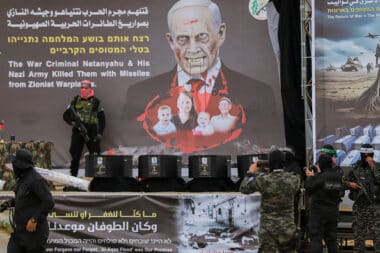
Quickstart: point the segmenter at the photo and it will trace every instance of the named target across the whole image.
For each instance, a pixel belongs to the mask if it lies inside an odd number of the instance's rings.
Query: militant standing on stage
[[[99,99],[94,96],[94,90],[92,87],[90,80],[84,80],[81,82],[80,95],[75,97],[68,106],[63,115],[63,118],[66,123],[72,126],[72,133],[70,149],[70,153],[72,158],[70,168],[70,172],[72,176],[78,176],[79,163],[84,145],[85,143],[90,154],[100,154],[100,143],[106,123],[104,111]]]
[[[363,144],[360,150],[361,158],[348,175],[348,179],[350,186],[350,191],[349,198],[354,201],[353,208],[353,225],[355,245],[354,246],[354,252],[365,252],[365,239],[372,239],[376,253],[380,251],[380,200],[379,195],[380,173],[380,166],[376,164],[373,158],[374,156],[374,150],[371,144]]]
[[[307,178],[305,185],[306,191],[310,198],[310,213],[308,225],[310,240],[310,252],[315,253],[322,252],[322,239],[324,241],[329,253],[338,252],[337,237],[337,227],[339,212],[339,208],[340,198],[343,187],[342,175],[333,162],[333,156],[328,153],[324,153],[319,156],[317,165],[313,167],[315,169],[306,169],[305,171]]]

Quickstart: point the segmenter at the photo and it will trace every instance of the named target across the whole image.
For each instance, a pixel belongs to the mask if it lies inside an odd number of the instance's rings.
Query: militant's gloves
[[[99,134],[94,138],[94,142],[100,142],[102,138],[102,136],[103,135]]]

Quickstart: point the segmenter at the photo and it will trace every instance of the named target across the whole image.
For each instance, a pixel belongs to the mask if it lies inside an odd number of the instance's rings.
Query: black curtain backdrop
[[[304,166],[305,160],[305,125],[304,106],[301,91],[301,49],[300,26],[300,0],[273,0],[276,8],[280,15],[278,34],[281,56],[281,60],[280,64],[281,70],[281,92],[283,104],[285,135],[287,147],[293,147],[296,153],[297,160]]]

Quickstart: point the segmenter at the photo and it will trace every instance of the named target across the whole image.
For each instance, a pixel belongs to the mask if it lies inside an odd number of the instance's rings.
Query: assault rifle
[[[366,198],[372,205],[373,202],[373,198],[368,194],[367,189],[364,185],[361,179],[359,179],[358,175],[356,173],[355,169],[353,169],[352,172],[356,180],[356,182],[360,187],[360,188],[355,199],[356,199],[361,195],[363,194]]]
[[[70,109],[74,117],[75,125],[75,126],[79,131],[81,135],[84,139],[86,143],[90,141],[90,139],[88,135],[88,132],[86,128],[81,120],[81,118],[77,111],[75,110],[73,104],[72,106],[71,104]]]

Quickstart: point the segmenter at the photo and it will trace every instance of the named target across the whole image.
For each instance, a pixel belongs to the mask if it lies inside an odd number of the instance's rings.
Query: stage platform
[[[64,192],[64,186],[54,183],[53,193],[56,203],[55,209],[49,216],[50,235],[49,240],[49,252],[58,252],[62,250],[69,252],[90,252],[110,248],[105,251],[128,252],[148,252],[158,246],[162,246],[162,251],[155,252],[197,252],[201,249],[220,250],[225,247],[244,252],[256,252],[258,244],[259,212],[260,200],[260,194],[246,195],[235,192],[206,192],[200,193],[178,192],[159,192],[155,193],[139,192]],[[352,249],[353,243],[352,224],[351,219],[352,201],[348,199],[348,190],[340,206],[341,219],[338,225],[338,240],[342,251],[349,253]],[[70,176],[69,168],[54,168],[53,170]],[[94,178],[84,176],[84,169],[80,169],[78,177],[90,181]],[[0,242],[6,242],[9,234],[2,232]],[[1,198],[11,197],[13,192],[2,192]],[[189,182],[191,178],[183,177],[184,181]],[[6,218],[3,213],[0,217],[3,221]],[[123,241],[127,236],[131,241]],[[240,178],[234,177],[234,182]],[[73,242],[73,238],[79,239]],[[138,251],[145,248],[145,251]]]

